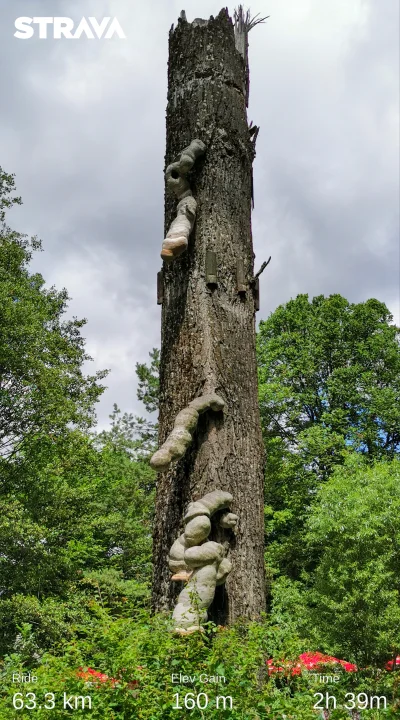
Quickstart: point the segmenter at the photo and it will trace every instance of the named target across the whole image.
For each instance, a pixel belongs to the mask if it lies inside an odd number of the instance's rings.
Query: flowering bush
[[[322,670],[324,665],[331,665],[336,664],[341,666],[345,672],[355,672],[358,670],[357,665],[341,659],[331,656],[325,655],[319,652],[307,652],[299,655],[297,664],[292,662],[279,664],[279,666],[275,665],[273,658],[267,661],[268,672],[270,676],[281,672],[292,675],[301,675],[303,670]],[[390,671],[400,669],[400,655],[392,659],[385,664],[385,670]]]
[[[400,673],[373,669],[351,673],[352,664],[332,656],[305,652],[311,645],[277,625],[271,625],[268,619],[252,623],[241,621],[230,627],[219,628],[210,624],[205,632],[182,638],[172,636],[169,615],[160,614],[153,616],[143,610],[137,618],[111,618],[100,608],[97,622],[93,622],[87,635],[65,643],[62,654],[57,655],[47,652],[35,668],[36,677],[35,692],[39,699],[51,690],[58,702],[54,708],[37,707],[34,720],[57,720],[68,715],[59,707],[63,696],[91,697],[92,708],[89,714],[87,706],[74,712],[74,719],[111,720],[182,720],[188,716],[187,710],[176,709],[176,693],[182,706],[187,692],[207,694],[209,703],[205,717],[209,720],[244,720],[282,720],[310,720],[315,716],[312,709],[316,701],[315,692],[319,687],[305,670],[326,667],[344,668],[342,682],[334,686],[325,683],[325,690],[336,696],[338,707],[333,720],[348,720],[348,715],[340,709],[346,693],[362,693],[367,686],[371,695],[386,696],[388,709],[378,716],[374,711],[366,711],[365,720],[398,720],[400,707],[399,700]],[[0,720],[16,718],[13,700],[16,690],[12,680],[14,672],[26,672],[25,658],[16,652],[0,660]],[[271,655],[286,660],[275,664],[283,668],[290,657],[292,673],[274,672],[274,663],[266,660]],[[226,682],[222,685],[200,682],[200,674],[225,676]],[[220,693],[233,699],[233,707],[223,712],[215,703]],[[172,682],[171,675],[181,673],[195,677],[190,689],[184,681]],[[34,715],[26,708],[18,712],[18,720],[30,720]],[[201,714],[195,709],[189,714],[196,720]]]
[[[393,670],[400,669],[400,656],[398,656],[394,659],[393,659],[386,663],[385,668],[387,670]]]
[[[84,680],[88,682],[102,683],[109,682],[114,685],[118,682],[115,678],[111,678],[107,675],[103,673],[97,671],[89,667],[85,671],[81,666],[77,673],[77,677]]]
[[[317,652],[310,653],[309,652],[299,655],[297,664],[289,663],[283,665],[277,666],[274,665],[274,661],[271,659],[267,661],[268,671],[270,675],[280,672],[285,672],[291,675],[301,675],[304,670],[318,670],[325,665],[339,664],[346,672],[353,672],[357,671],[357,667],[355,664],[330,656]]]
[[[109,682],[112,687],[117,686],[120,682],[120,680],[115,678],[110,678],[108,675],[95,670],[89,667],[85,671],[81,666],[76,674],[78,678],[85,681],[86,683],[99,685],[100,684]],[[139,684],[138,680],[133,680],[127,683],[127,689],[135,689]],[[139,667],[137,669],[141,670],[143,668]]]

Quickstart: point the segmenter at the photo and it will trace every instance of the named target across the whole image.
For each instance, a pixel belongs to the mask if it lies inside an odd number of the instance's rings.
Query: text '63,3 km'
[[[31,693],[15,693],[12,700],[13,706],[16,710],[28,710],[43,709],[50,710],[57,708],[70,710],[87,709],[92,709],[92,701],[90,696],[70,695],[64,692],[63,695],[57,696],[53,693],[46,693],[41,696]]]

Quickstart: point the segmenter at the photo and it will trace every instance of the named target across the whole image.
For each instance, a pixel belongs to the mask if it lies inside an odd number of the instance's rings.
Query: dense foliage
[[[175,638],[170,631],[170,619],[161,615],[151,617],[145,612],[134,611],[132,618],[113,618],[97,599],[93,604],[94,620],[90,631],[64,643],[61,651],[44,653],[36,664],[31,660],[35,639],[33,628],[25,625],[22,629],[17,647],[12,654],[6,656],[0,672],[0,686],[4,699],[0,709],[0,720],[36,717],[40,720],[71,717],[70,710],[63,710],[63,695],[91,698],[91,710],[74,709],[73,717],[100,720],[159,720],[192,718],[229,718],[233,720],[309,720],[319,716],[312,708],[320,700],[319,691],[335,696],[338,708],[330,720],[348,720],[349,712],[343,709],[346,694],[368,693],[368,697],[385,698],[388,710],[371,708],[361,715],[372,720],[395,720],[399,710],[399,674],[368,669],[355,673],[341,672],[339,667],[324,667],[322,671],[328,676],[340,672],[340,685],[330,681],[323,685],[319,684],[319,668],[314,672],[268,674],[267,658],[272,658],[277,665],[284,661],[294,663],[307,644],[307,640],[300,638],[277,623],[276,617],[256,623],[238,623],[230,628],[209,626],[205,635],[197,634],[184,638]],[[12,698],[17,688],[11,681],[11,673],[32,667],[38,680],[34,687],[37,705],[44,701],[45,693],[54,693],[55,709],[22,710],[13,715]],[[89,672],[94,667],[110,680],[96,681],[96,675]],[[204,675],[210,678],[218,676],[220,682],[204,682]],[[202,710],[195,705],[197,697]]]
[[[339,295],[314,297],[310,302],[307,295],[300,296],[277,308],[266,321],[260,323],[258,339],[259,385],[260,407],[267,457],[266,480],[266,513],[268,521],[269,563],[272,569],[295,579],[299,578],[304,567],[315,564],[316,558],[307,554],[304,545],[304,525],[318,485],[329,478],[335,466],[343,464],[350,451],[362,455],[370,463],[383,458],[392,459],[400,452],[400,374],[399,329],[391,323],[392,317],[385,305],[374,299],[353,305]]]
[[[32,253],[40,244],[11,231],[5,222],[5,210],[21,199],[13,198],[14,180],[1,171],[0,286],[0,581],[0,653],[13,647],[20,623],[32,623],[39,648],[45,649],[70,636],[87,622],[90,628],[93,619],[90,608],[94,594],[107,601],[111,612],[118,614],[133,604],[144,604],[148,595],[148,583],[151,572],[151,522],[153,506],[154,476],[147,461],[149,437],[137,439],[142,429],[141,420],[114,408],[109,431],[98,434],[89,431],[95,419],[94,406],[104,389],[99,383],[106,371],[85,377],[81,367],[88,358],[80,331],[85,321],[64,321],[68,297],[66,291],[46,290],[42,276],[28,272]]]
[[[312,577],[311,608],[312,626],[318,628],[319,641],[365,664],[382,663],[389,657],[400,653],[400,460],[381,461],[369,466],[353,453],[343,467],[337,467],[329,481],[321,486],[311,510],[307,525],[307,546],[317,546],[320,556],[320,561]]]

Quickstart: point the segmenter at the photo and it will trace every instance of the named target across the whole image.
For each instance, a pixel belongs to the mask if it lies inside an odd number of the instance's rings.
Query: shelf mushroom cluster
[[[224,528],[234,530],[239,517],[228,511],[233,498],[230,493],[215,489],[199,500],[190,504],[184,517],[185,529],[171,547],[168,560],[173,580],[186,582],[186,585],[179,595],[177,604],[173,612],[174,630],[181,635],[186,635],[203,629],[201,624],[207,620],[207,611],[214,597],[216,586],[224,583],[232,568],[231,562],[225,555],[226,551],[221,543],[207,540],[211,530],[211,517],[218,511],[227,510],[219,519],[219,525]]]
[[[151,467],[158,472],[162,472],[168,469],[172,461],[181,458],[184,454],[192,441],[194,432],[197,426],[199,415],[209,409],[216,411],[222,411],[225,404],[223,399],[214,393],[201,396],[190,402],[188,406],[178,413],[175,420],[173,429],[165,442],[153,455],[150,461]]]
[[[193,196],[187,176],[198,157],[204,154],[206,147],[201,140],[195,139],[182,152],[179,160],[167,167],[165,174],[167,188],[175,193],[178,200],[177,215],[172,222],[162,246],[161,256],[165,262],[170,262],[180,255],[187,249],[189,236],[193,228],[196,216],[197,202]]]

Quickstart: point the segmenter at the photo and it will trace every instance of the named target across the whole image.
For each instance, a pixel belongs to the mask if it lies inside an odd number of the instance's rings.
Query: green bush
[[[400,652],[400,460],[384,461],[369,465],[360,457],[353,453],[348,459],[345,465],[335,470],[330,480],[320,488],[317,498],[312,507],[308,523],[307,547],[317,547],[321,559],[312,577],[312,589],[308,595],[311,623],[318,631],[320,643],[335,653],[339,652],[363,666],[373,663],[379,664]]]
[[[23,649],[6,656],[0,668],[1,698],[0,720],[28,719],[49,720],[71,717],[71,710],[63,709],[63,695],[91,697],[91,709],[75,708],[72,717],[99,720],[168,720],[188,718],[230,718],[234,720],[312,720],[316,715],[312,708],[317,700],[315,694],[320,688],[310,674],[295,676],[267,676],[266,660],[272,656],[278,665],[283,653],[287,660],[295,661],[298,653],[310,649],[306,642],[301,640],[284,625],[275,625],[265,619],[258,623],[239,622],[229,628],[207,625],[206,633],[179,638],[171,634],[170,616],[160,615],[152,617],[145,611],[138,611],[135,619],[123,618],[113,619],[100,605],[97,609],[97,619],[86,637],[75,637],[66,641],[58,654],[42,653],[34,671],[38,681],[27,688],[12,682],[12,673],[29,669],[24,660]],[[322,689],[336,695],[339,706],[346,692],[366,691],[387,698],[388,712],[367,711],[364,718],[395,718],[400,673],[368,671],[363,674],[344,676],[339,686],[324,685]],[[35,693],[37,705],[42,704],[42,708],[15,710],[12,704],[13,695],[20,691],[25,695],[30,691]],[[78,668],[92,668],[110,677],[106,683],[78,677]],[[208,695],[207,710],[184,709],[185,695],[189,704],[200,692]],[[43,708],[45,693],[55,693],[55,709]],[[201,675],[226,677],[226,683],[199,682]],[[25,646],[34,643],[32,628],[26,626],[23,630]],[[228,700],[226,709],[216,707],[216,697],[232,697],[233,707]],[[197,677],[191,681],[172,683],[172,674]],[[331,720],[348,720],[348,713],[338,708]],[[181,709],[175,709],[177,693]],[[202,694],[200,704],[206,700]]]

